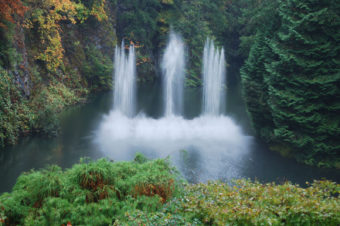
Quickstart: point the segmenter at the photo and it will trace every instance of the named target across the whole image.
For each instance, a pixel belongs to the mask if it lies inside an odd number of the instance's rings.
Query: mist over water
[[[199,117],[189,120],[179,116],[173,116],[156,119],[150,118],[144,115],[140,115],[131,119],[116,111],[112,111],[109,115],[105,116],[96,135],[96,143],[106,155],[115,160],[132,160],[136,152],[140,152],[151,158],[162,158],[170,156],[172,161],[184,174],[189,172],[195,174],[195,179],[190,175],[191,180],[204,181],[211,179],[220,179],[219,174],[223,172],[225,168],[234,168],[224,159],[232,160],[232,164],[236,165],[248,151],[248,146],[251,141],[251,137],[243,135],[241,129],[229,117],[223,116],[213,117],[208,115]],[[187,172],[189,159],[191,155],[199,156],[200,160],[196,163],[200,165],[197,169],[204,172],[196,172],[191,169]],[[236,168],[228,172],[229,176],[237,177],[241,175]]]

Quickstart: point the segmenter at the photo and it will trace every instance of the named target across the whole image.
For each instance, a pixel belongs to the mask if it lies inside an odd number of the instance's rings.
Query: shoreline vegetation
[[[185,225],[223,225],[227,224],[238,225],[340,225],[340,197],[340,185],[330,181],[314,181],[305,188],[286,182],[282,184],[269,183],[265,184],[244,179],[225,183],[214,181],[203,184],[189,184],[182,179],[177,170],[170,165],[169,159],[148,160],[142,154],[137,154],[133,162],[114,162],[104,159],[94,161],[87,159],[82,159],[79,164],[75,164],[72,168],[64,170],[57,166],[50,166],[45,169],[23,173],[10,193],[5,193],[0,196],[0,222],[4,225]]]

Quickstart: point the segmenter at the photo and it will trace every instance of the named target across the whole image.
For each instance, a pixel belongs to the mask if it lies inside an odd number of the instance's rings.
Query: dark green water
[[[25,138],[17,145],[9,148],[0,154],[0,193],[10,191],[19,175],[23,172],[44,167],[50,164],[56,164],[64,168],[70,167],[82,157],[89,157],[95,159],[103,157],[113,158],[101,151],[93,140],[99,125],[103,121],[103,116],[109,113],[113,104],[112,94],[108,92],[97,95],[87,104],[70,111],[64,121],[61,136],[54,138],[31,137]],[[275,153],[270,151],[262,144],[253,137],[247,153],[237,156],[237,161],[227,155],[216,156],[212,158],[213,153],[208,150],[198,151],[193,140],[192,148],[187,148],[185,153],[178,150],[179,154],[173,158],[173,162],[179,169],[187,180],[194,183],[211,179],[219,179],[227,181],[233,178],[246,178],[257,179],[263,182],[282,182],[288,180],[302,185],[307,181],[325,178],[340,182],[340,170],[321,169],[300,164],[291,159],[286,159]],[[138,112],[142,112],[149,117],[160,118],[163,113],[161,85],[158,83],[138,86]],[[233,119],[235,123],[241,127],[244,134],[251,136],[252,134],[239,91],[239,87],[235,86],[228,89],[227,99],[226,114]],[[201,111],[201,89],[187,89],[185,93],[184,106],[184,118],[191,119],[199,116]],[[141,152],[150,157],[162,156],[160,150],[150,154],[146,149],[135,147],[127,159],[132,159],[135,151]]]

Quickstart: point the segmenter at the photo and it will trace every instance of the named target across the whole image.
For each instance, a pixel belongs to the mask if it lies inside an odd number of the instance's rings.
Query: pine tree
[[[246,104],[249,115],[254,129],[256,133],[266,141],[271,141],[273,127],[274,127],[272,120],[271,112],[267,102],[268,98],[268,87],[264,81],[264,77],[268,77],[270,75],[264,76],[269,73],[265,69],[265,63],[268,56],[270,50],[266,42],[265,36],[262,31],[257,33],[254,44],[250,51],[249,56],[241,70],[241,76],[243,88],[243,94]]]
[[[266,69],[265,65],[269,63],[274,56],[269,44],[269,43],[275,32],[280,26],[280,22],[277,9],[277,1],[268,0],[252,5],[257,8],[250,7],[243,10],[242,20],[250,21],[243,30],[252,30],[256,29],[255,34],[245,37],[252,43],[248,58],[241,69],[241,77],[243,89],[243,96],[246,103],[247,109],[249,115],[254,129],[258,136],[259,136],[269,143],[273,140],[273,132],[274,126],[270,108],[268,102],[268,79],[270,75]]]
[[[340,6],[339,1],[319,0],[287,0],[280,2],[279,11],[282,23],[279,33],[270,42],[270,47],[276,56],[266,65],[268,86],[269,104],[275,126],[274,133],[276,141],[294,151],[296,156],[307,163],[323,165],[325,160],[339,161],[340,153],[340,119],[339,115],[340,109],[339,99],[340,95],[340,17]]]

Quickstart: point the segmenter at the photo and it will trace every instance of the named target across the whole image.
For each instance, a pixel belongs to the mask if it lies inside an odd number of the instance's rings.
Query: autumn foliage
[[[16,15],[22,18],[23,18],[24,14],[27,10],[28,8],[22,4],[21,0],[0,0],[0,27],[7,28],[7,26],[2,22],[7,21],[14,23],[15,23],[14,15]]]
[[[42,49],[34,58],[44,62],[47,70],[53,74],[55,74],[58,69],[63,66],[64,54],[64,49],[62,45],[62,31],[61,22],[73,24],[82,23],[90,16],[94,16],[99,21],[107,19],[107,16],[104,9],[105,0],[95,1],[97,2],[90,7],[86,7],[82,2],[77,3],[70,0],[26,0],[30,6],[29,15],[25,21],[25,27],[29,29],[34,29],[38,31],[40,40],[39,39]]]
[[[151,183],[144,184],[140,184],[135,186],[135,195],[143,195],[151,197],[157,195],[160,197],[161,197],[161,202],[164,203],[171,197],[174,190],[174,180],[172,179],[171,179],[163,184],[149,184]]]

